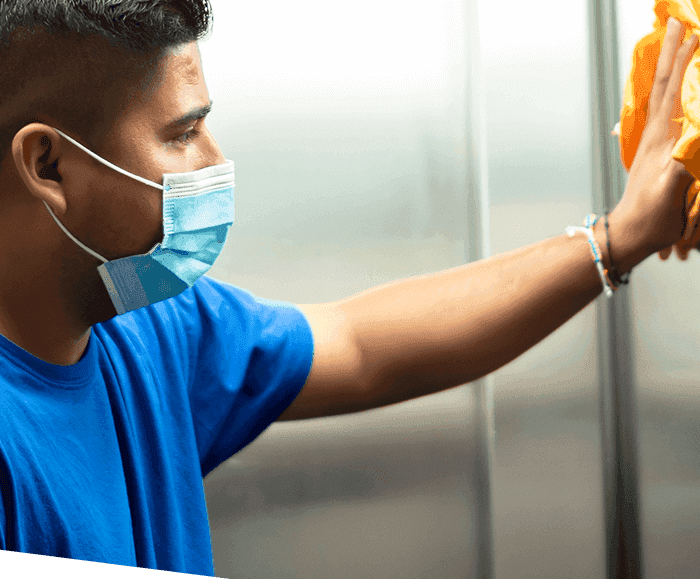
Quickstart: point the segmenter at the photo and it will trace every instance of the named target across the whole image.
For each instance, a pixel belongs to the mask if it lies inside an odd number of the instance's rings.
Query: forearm
[[[571,237],[564,234],[504,255],[432,275],[415,278],[376,288],[339,302],[300,306],[308,319],[314,338],[314,358],[307,381],[299,396],[283,415],[284,419],[299,419],[358,411],[405,400],[469,382],[493,372],[529,349],[576,314],[601,293],[602,285],[587,239],[582,233]],[[687,221],[688,187],[696,180],[672,154],[682,131],[677,119],[682,112],[680,97],[681,80],[696,47],[695,38],[678,49],[682,34],[677,20],[669,18],[669,30],[665,37],[648,105],[646,127],[637,148],[624,195],[610,216],[610,241],[616,268],[621,276],[653,253],[677,244],[687,229],[691,232],[695,224]],[[595,233],[606,269],[610,269],[604,223],[597,222]]]
[[[372,289],[343,301],[340,305],[352,329],[368,390],[377,398],[376,405],[384,405],[435,392],[483,377],[511,361],[540,341],[580,311],[602,292],[602,284],[585,236],[577,233],[573,238],[563,234],[538,243],[484,260],[435,274],[413,278]],[[644,258],[628,250],[625,243],[630,236],[617,235],[618,253],[613,243],[614,263],[624,274]],[[609,267],[604,226],[602,220],[595,227],[596,238],[601,248],[605,265]]]

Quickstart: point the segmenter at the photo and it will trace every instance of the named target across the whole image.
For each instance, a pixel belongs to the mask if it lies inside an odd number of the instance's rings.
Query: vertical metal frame
[[[632,361],[630,288],[622,286],[611,301],[597,300],[597,333],[604,499],[606,576],[610,578],[643,577],[641,543],[638,468],[637,410]],[[619,74],[616,0],[588,0],[590,83],[590,100],[592,107],[592,204],[594,212],[600,214],[615,207],[624,192],[624,179],[617,142],[609,134],[619,118],[621,95],[618,83]],[[465,255],[468,262],[486,258],[490,256],[488,161],[477,0],[465,0],[465,24],[468,54],[466,75],[467,103],[466,135],[467,145],[467,230]],[[495,441],[494,420],[493,378],[489,376],[472,384],[476,407],[477,435],[476,479],[477,483],[477,566],[480,578],[495,577],[492,476]]]
[[[604,499],[606,574],[608,578],[643,577],[643,568],[641,547],[636,396],[632,360],[630,286],[622,286],[611,300],[600,298],[597,302],[597,332]],[[592,108],[592,195],[593,211],[601,215],[606,208],[612,211],[624,193],[624,170],[620,161],[618,138],[611,137],[611,131],[619,119],[621,100],[619,82],[617,0],[588,0],[590,83],[590,100]]]
[[[490,257],[489,200],[486,113],[483,101],[484,93],[480,44],[478,10],[478,0],[465,0],[464,5],[466,47],[467,51],[465,84],[467,101],[466,112],[467,194],[467,223],[465,241],[465,256],[468,263]],[[493,377],[490,375],[471,384],[475,402],[477,449],[475,460],[476,502],[476,533],[477,567],[479,578],[495,578],[492,476],[494,449],[495,445]]]

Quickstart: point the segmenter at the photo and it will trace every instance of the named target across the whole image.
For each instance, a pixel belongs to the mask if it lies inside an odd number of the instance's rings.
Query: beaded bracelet
[[[607,274],[607,270],[604,269],[601,257],[600,249],[595,239],[592,227],[597,221],[598,217],[591,213],[586,219],[586,227],[567,226],[566,232],[571,238],[578,232],[585,234],[587,237],[592,251],[596,266],[600,276],[605,294],[610,299],[613,295],[614,289],[617,290],[610,282]]]
[[[614,280],[610,275],[612,272],[605,268],[603,269],[607,283],[611,287],[613,291],[617,291],[620,284],[616,281],[620,278]],[[599,221],[600,217],[595,214],[590,214],[585,221],[585,226],[593,231],[595,224]],[[595,260],[597,256],[600,260],[602,266],[603,265],[601,248],[595,239],[595,237],[592,237],[595,248],[593,252],[593,256]],[[608,251],[610,248],[608,240]]]
[[[609,238],[608,216],[608,212],[606,208],[605,213],[605,219],[606,237],[608,253],[611,266],[611,270],[613,281],[614,279],[618,287],[622,284],[629,284],[630,273],[625,274],[626,278],[622,278],[618,273],[615,267],[613,262],[611,248]]]

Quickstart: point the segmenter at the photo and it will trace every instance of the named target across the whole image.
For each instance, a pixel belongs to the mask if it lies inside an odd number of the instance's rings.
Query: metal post
[[[466,74],[466,95],[467,101],[466,118],[467,186],[467,230],[465,255],[468,262],[490,257],[490,247],[488,168],[486,120],[483,98],[482,69],[479,35],[478,0],[465,0],[465,27],[467,45]],[[475,400],[476,420],[477,454],[475,464],[475,473],[477,496],[476,516],[477,560],[478,575],[482,578],[495,578],[492,483],[492,466],[495,442],[493,413],[494,409],[493,379],[490,375],[471,384]]]
[[[640,523],[636,397],[634,385],[632,360],[630,294],[629,287],[622,286],[611,300],[603,297],[597,301],[597,341],[598,347],[605,523],[606,574],[608,578],[638,578],[643,576]],[[619,120],[621,98],[618,56],[616,0],[589,0],[589,51],[592,116],[593,211],[601,215],[605,208],[612,210],[622,197],[624,176],[619,154],[618,140],[609,134]]]

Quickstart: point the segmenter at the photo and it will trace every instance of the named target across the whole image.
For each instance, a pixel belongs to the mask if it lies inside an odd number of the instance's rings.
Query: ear
[[[63,141],[55,130],[48,126],[40,123],[32,123],[22,128],[14,137],[12,143],[12,153],[17,170],[27,189],[33,196],[47,203],[58,217],[62,217],[66,212],[67,204],[61,176],[58,167],[60,149]]]

